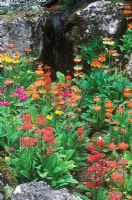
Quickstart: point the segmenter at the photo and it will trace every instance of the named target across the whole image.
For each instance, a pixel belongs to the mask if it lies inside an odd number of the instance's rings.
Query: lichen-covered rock
[[[4,178],[1,172],[0,175],[0,193],[3,189],[4,185]]]
[[[72,48],[70,44],[69,40],[66,40],[64,32],[63,23],[63,21],[65,17],[63,15],[62,17],[60,13],[53,13],[46,8],[38,7],[37,6],[38,10],[33,7],[35,6],[32,6],[32,10],[31,10],[27,12],[24,11],[19,13],[20,14],[15,14],[11,17],[5,16],[5,15],[0,17],[0,51],[1,51],[6,48],[6,46],[10,43],[14,43],[14,48],[18,51],[23,52],[25,48],[32,48],[33,50],[33,54],[34,54],[36,58],[43,60],[45,64],[47,64],[57,68],[57,70],[62,69],[62,67],[69,66],[67,65],[71,63],[68,63],[69,57],[72,57]],[[35,9],[35,14],[34,12]]]
[[[126,66],[126,73],[131,80],[132,78],[132,52],[130,55],[128,64]]]
[[[41,182],[36,182],[26,183],[21,185],[16,188],[11,198],[11,200],[44,200],[81,200],[80,198],[70,193],[65,189],[54,190],[49,187],[45,182],[39,181]]]
[[[87,4],[76,11],[70,15],[66,23],[66,36],[72,40],[77,45],[81,43],[83,44],[87,44],[90,38],[94,38],[96,36],[103,36],[114,37],[114,36],[123,32],[122,27],[122,23],[123,25],[124,21],[121,15],[122,7],[124,5],[117,3],[111,3],[111,1],[96,1],[96,2],[89,4]]]
[[[11,169],[1,158],[0,160],[0,171],[1,177],[0,175],[1,179],[0,177],[1,184],[0,185],[1,188],[5,186],[3,185],[7,185],[6,184],[12,187],[13,188],[15,188],[16,187],[18,183],[14,172],[13,169]]]
[[[0,200],[4,200],[4,197],[2,193],[0,193]]]

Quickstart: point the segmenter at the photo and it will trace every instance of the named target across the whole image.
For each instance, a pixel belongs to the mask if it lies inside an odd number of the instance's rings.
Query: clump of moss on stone
[[[13,188],[14,188],[18,185],[18,181],[17,180],[16,175],[13,169],[6,164],[4,160],[0,158],[0,172],[3,176],[4,178],[4,182]]]

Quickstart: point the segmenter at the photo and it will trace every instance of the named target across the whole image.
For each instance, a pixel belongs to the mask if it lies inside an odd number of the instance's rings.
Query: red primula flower
[[[112,151],[117,150],[117,146],[113,143],[111,143],[108,145],[108,149]]]
[[[106,145],[106,141],[104,140],[98,140],[97,142],[97,146],[104,147]]]
[[[73,78],[69,75],[68,74],[65,78],[67,79],[65,80],[71,80]]]
[[[88,162],[96,162],[105,157],[105,154],[103,153],[98,153],[94,155],[90,155],[88,158]]]
[[[117,168],[118,164],[117,161],[105,161],[105,162],[107,165],[108,166],[112,168]]]
[[[84,138],[79,136],[77,139],[77,140],[81,142],[82,140],[83,142]]]
[[[91,188],[95,187],[96,183],[94,182],[86,182],[85,184],[88,188],[92,189]]]
[[[92,144],[90,144],[87,146],[87,150],[92,152],[93,151],[97,150],[96,149],[94,145],[95,144],[90,143]]]
[[[79,135],[84,134],[85,130],[85,129],[80,127],[80,128],[77,129],[77,132]]]
[[[27,148],[31,146],[35,146],[38,142],[38,139],[36,138],[34,138],[30,136],[28,137],[24,137],[20,138],[21,146],[23,148]]]
[[[54,139],[54,135],[53,128],[49,126],[50,127],[47,127],[43,130],[42,135],[43,133],[42,137],[45,142],[52,143]]]
[[[26,131],[32,129],[33,129],[33,127],[32,123],[25,121],[23,124],[22,128]]]
[[[42,135],[42,130],[40,129],[36,129],[35,132],[36,134],[41,135]]]
[[[109,198],[109,200],[121,200],[122,198],[122,193],[120,192],[111,192]]]
[[[27,121],[31,121],[32,120],[32,116],[28,113],[27,113],[23,115],[22,118],[23,120]]]
[[[51,148],[47,148],[47,154],[51,154],[53,151],[53,149]]]
[[[122,142],[118,144],[118,148],[121,150],[125,150],[128,149],[129,145],[127,143],[123,142]]]
[[[124,174],[118,173],[119,172],[114,172],[111,177],[114,181],[123,185],[125,183],[123,177],[124,179]]]
[[[39,125],[45,124],[46,122],[46,118],[42,115],[40,115],[36,120],[36,122],[35,123]]]
[[[121,165],[127,165],[128,164],[128,160],[120,160],[119,163]]]

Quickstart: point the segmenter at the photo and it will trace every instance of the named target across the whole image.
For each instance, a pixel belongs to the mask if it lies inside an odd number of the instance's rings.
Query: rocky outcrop
[[[0,172],[0,200],[3,200],[4,198],[2,193],[4,185],[3,176]]]
[[[132,80],[132,52],[130,55],[128,64],[126,66],[126,73],[131,80]]]
[[[3,185],[3,183],[8,185],[12,187],[12,188],[16,187],[16,186],[18,183],[16,177],[16,175],[13,169],[6,164],[4,160],[0,159],[0,182],[1,180],[0,185],[0,190],[2,189]]]
[[[17,185],[18,184],[15,173],[14,173],[13,169],[11,169],[1,158],[0,160],[0,200],[8,199],[10,197],[13,190],[13,187],[14,189]]]
[[[87,3],[82,7],[71,13],[64,13],[57,7],[46,8],[39,5],[35,5],[31,6],[28,10],[20,12],[11,16],[5,15],[0,15],[0,52],[6,47],[8,43],[14,43],[16,50],[23,51],[25,47],[29,48],[30,46],[33,50],[33,54],[39,59],[42,60],[46,64],[53,66],[56,70],[65,71],[72,65],[73,53],[78,51],[77,46],[79,44],[87,44],[90,39],[101,35],[105,36],[106,34],[109,36],[114,37],[118,34],[123,32],[124,29],[122,27],[123,21],[120,14],[123,6],[118,3],[112,3],[109,1],[99,1],[89,4]]]
[[[87,44],[90,38],[94,38],[95,36],[99,36],[116,37],[116,36],[124,33],[125,27],[123,27],[124,21],[121,15],[122,7],[122,5],[118,3],[111,3],[111,1],[98,1],[93,3],[86,5],[82,8],[80,8],[72,14],[69,17],[66,23],[67,30],[66,35],[70,40],[74,41],[74,48],[76,51],[76,46],[81,43],[86,44]]]
[[[41,182],[36,182],[26,183],[21,185],[16,188],[11,198],[11,200],[44,200],[81,200],[80,198],[75,196],[67,191],[68,190],[63,189],[55,190],[51,189],[45,182],[39,181]]]

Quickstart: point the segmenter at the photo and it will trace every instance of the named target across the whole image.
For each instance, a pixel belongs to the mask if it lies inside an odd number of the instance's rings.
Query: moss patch
[[[15,188],[18,184],[18,183],[14,170],[13,172],[13,168],[12,170],[1,158],[0,161],[0,174],[1,172],[4,178],[5,183],[12,187],[13,188]]]

